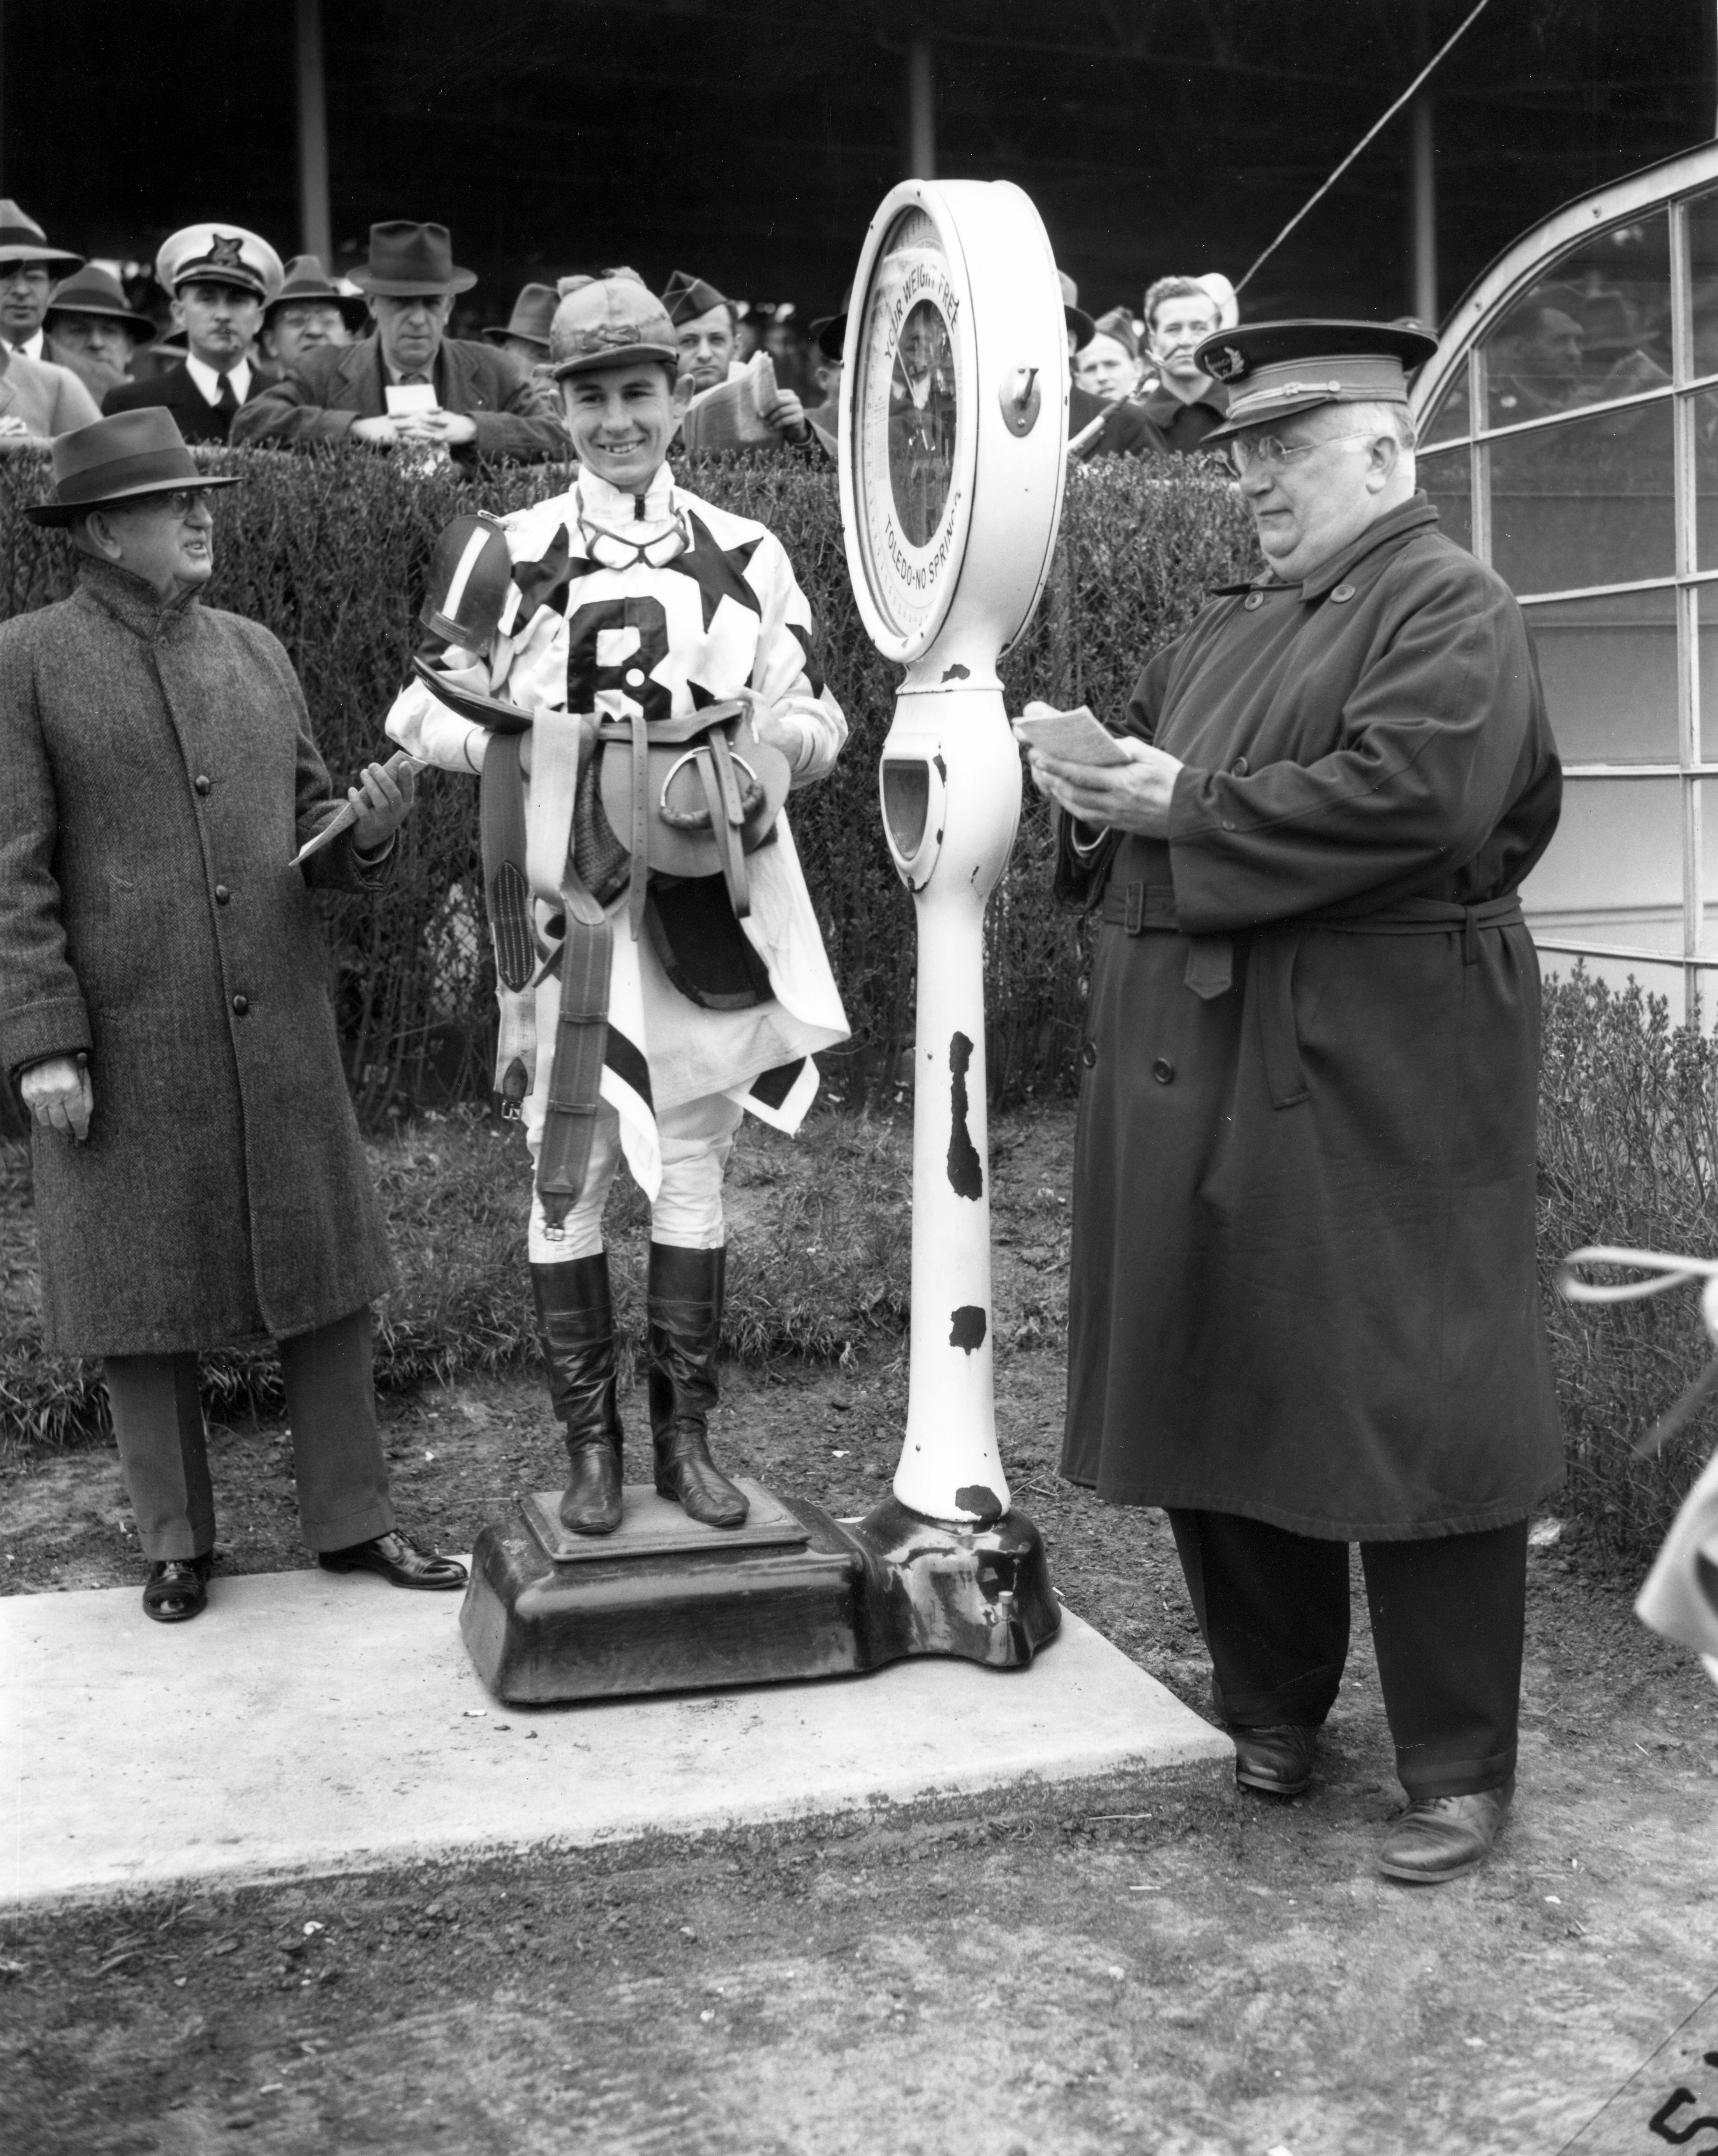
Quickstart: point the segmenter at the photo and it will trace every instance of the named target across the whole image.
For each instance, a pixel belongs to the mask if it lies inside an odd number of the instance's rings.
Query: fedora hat
[[[1065,272],[1058,272],[1063,300],[1065,327],[1074,338],[1074,350],[1077,352],[1090,343],[1098,332],[1097,325],[1093,317],[1078,305],[1079,292],[1075,280]]]
[[[556,288],[539,283],[528,283],[521,289],[514,303],[510,320],[505,325],[487,326],[481,332],[485,340],[498,343],[510,336],[536,344],[546,354],[550,339],[550,327],[561,299]]]
[[[305,253],[293,258],[285,266],[284,282],[264,310],[263,325],[267,327],[278,308],[295,302],[322,303],[338,306],[347,329],[356,334],[367,320],[367,309],[362,295],[343,289],[326,275],[318,256]]]
[[[48,244],[44,229],[24,213],[13,199],[0,199],[0,264],[23,262],[64,264],[69,268],[79,267],[86,258]]]
[[[679,342],[668,310],[632,269],[607,270],[602,277],[562,280],[560,300],[551,323],[549,346],[551,372],[556,379],[633,361],[663,362],[679,368]]]
[[[139,343],[151,341],[158,334],[157,326],[151,318],[129,307],[119,281],[108,272],[91,264],[73,273],[54,288],[44,319],[50,327],[56,315],[121,321]]]
[[[236,477],[212,475],[198,469],[168,408],[151,405],[100,419],[54,437],[51,447],[55,500],[25,509],[25,515],[37,525],[65,526],[91,508],[186,489],[210,490],[238,484]]]
[[[450,295],[464,292],[477,284],[477,274],[453,264],[449,229],[440,223],[393,220],[372,223],[368,262],[351,273],[351,281],[368,295],[409,298],[428,294]]]

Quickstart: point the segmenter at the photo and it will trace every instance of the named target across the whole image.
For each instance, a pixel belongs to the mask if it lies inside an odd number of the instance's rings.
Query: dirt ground
[[[1490,1866],[1444,1890],[1400,1889],[1375,1877],[1372,1850],[1399,1801],[1364,1618],[1313,1791],[1305,1800],[1172,1796],[1130,1786],[578,1855],[148,1897],[13,1919],[0,1928],[0,2142],[12,2156],[387,2150],[708,2156],[930,2156],[980,2147],[1002,2156],[1358,2156],[1560,2150],[1718,1985],[1718,1697],[1695,1661],[1642,1630],[1620,1579],[1567,1534],[1535,1550],[1517,1813]],[[1108,1508],[1057,1480],[1066,1126],[1003,1132],[997,1202],[1000,1424],[1017,1499],[1042,1525],[1067,1604],[1202,1712],[1206,1668],[1162,1517]],[[731,1372],[715,1443],[730,1464],[852,1514],[881,1495],[893,1467],[905,1399],[900,1356],[874,1352],[851,1368]],[[555,1480],[555,1435],[535,1378],[454,1387],[395,1407],[387,1426],[403,1518],[463,1549],[509,1490]],[[111,1453],[68,1454],[0,1483],[0,1567],[13,1593],[135,1582],[141,1574]],[[268,1427],[218,1435],[223,1571],[299,1564],[287,1448]],[[1622,2150],[1668,2146],[1647,2124],[1675,2082],[1649,2068]]]

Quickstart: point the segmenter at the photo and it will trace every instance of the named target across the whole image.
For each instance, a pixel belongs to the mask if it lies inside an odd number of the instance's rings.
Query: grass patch
[[[796,1142],[749,1122],[739,1135],[729,1173],[731,1255],[724,1353],[754,1366],[782,1357],[849,1363],[862,1342],[900,1332],[908,1311],[910,1128],[891,1117],[823,1111]],[[379,1307],[376,1352],[377,1389],[385,1396],[532,1362],[536,1355],[526,1250],[530,1164],[521,1138],[494,1132],[477,1110],[426,1116],[367,1148],[400,1276],[400,1288]],[[110,1435],[99,1364],[46,1353],[41,1343],[28,1146],[0,1147],[0,1457],[107,1440]],[[644,1332],[649,1213],[640,1195],[623,1173],[611,1202],[608,1226],[623,1354],[635,1355]],[[277,1414],[284,1405],[277,1358],[264,1346],[211,1352],[200,1364],[205,1404],[217,1418]]]

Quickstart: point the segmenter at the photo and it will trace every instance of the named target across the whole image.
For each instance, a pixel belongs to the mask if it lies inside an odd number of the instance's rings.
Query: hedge
[[[264,622],[281,639],[300,671],[320,745],[341,783],[378,751],[384,715],[407,670],[429,547],[450,517],[476,506],[510,510],[565,487],[563,468],[507,468],[484,480],[409,476],[391,460],[357,449],[312,452],[217,451],[205,460],[246,482],[219,497],[213,603]],[[910,907],[885,846],[876,798],[875,762],[891,718],[897,674],[866,638],[848,580],[833,470],[779,456],[689,463],[685,483],[718,505],[766,521],[785,543],[819,624],[822,662],[853,732],[836,774],[794,802],[795,834],[854,1032],[849,1049],[827,1060],[832,1094],[853,1099],[887,1095],[912,1040],[914,943]],[[488,939],[481,926],[475,787],[455,776],[427,773],[393,886],[380,901],[327,900],[339,1021],[355,1098],[367,1124],[416,1105],[480,1094],[486,1086],[493,1020]],[[1032,696],[1117,712],[1143,660],[1190,619],[1210,584],[1244,571],[1253,558],[1250,527],[1229,484],[1213,462],[1113,460],[1072,472],[1060,546],[1046,603],[1002,670],[1013,710]],[[992,1093],[1000,1101],[1068,1081],[1080,1026],[1080,929],[1048,898],[1046,819],[1034,795],[992,911],[987,959]],[[19,514],[48,487],[41,460],[0,459],[0,613],[23,611],[64,594],[74,572],[67,544]]]

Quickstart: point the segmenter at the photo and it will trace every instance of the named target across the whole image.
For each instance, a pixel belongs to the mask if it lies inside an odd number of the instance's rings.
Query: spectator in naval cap
[[[49,244],[44,229],[9,198],[0,201],[0,341],[35,362],[51,360],[44,344],[44,318],[54,281],[81,266],[85,257]]]
[[[284,265],[266,240],[236,224],[203,223],[181,228],[162,244],[156,260],[156,280],[172,296],[172,321],[186,336],[187,356],[180,364],[145,381],[123,383],[108,392],[101,409],[108,415],[158,404],[171,409],[187,443],[225,443],[236,413],[274,377],[274,371],[253,363],[249,354],[262,327],[265,305],[285,282]]]

